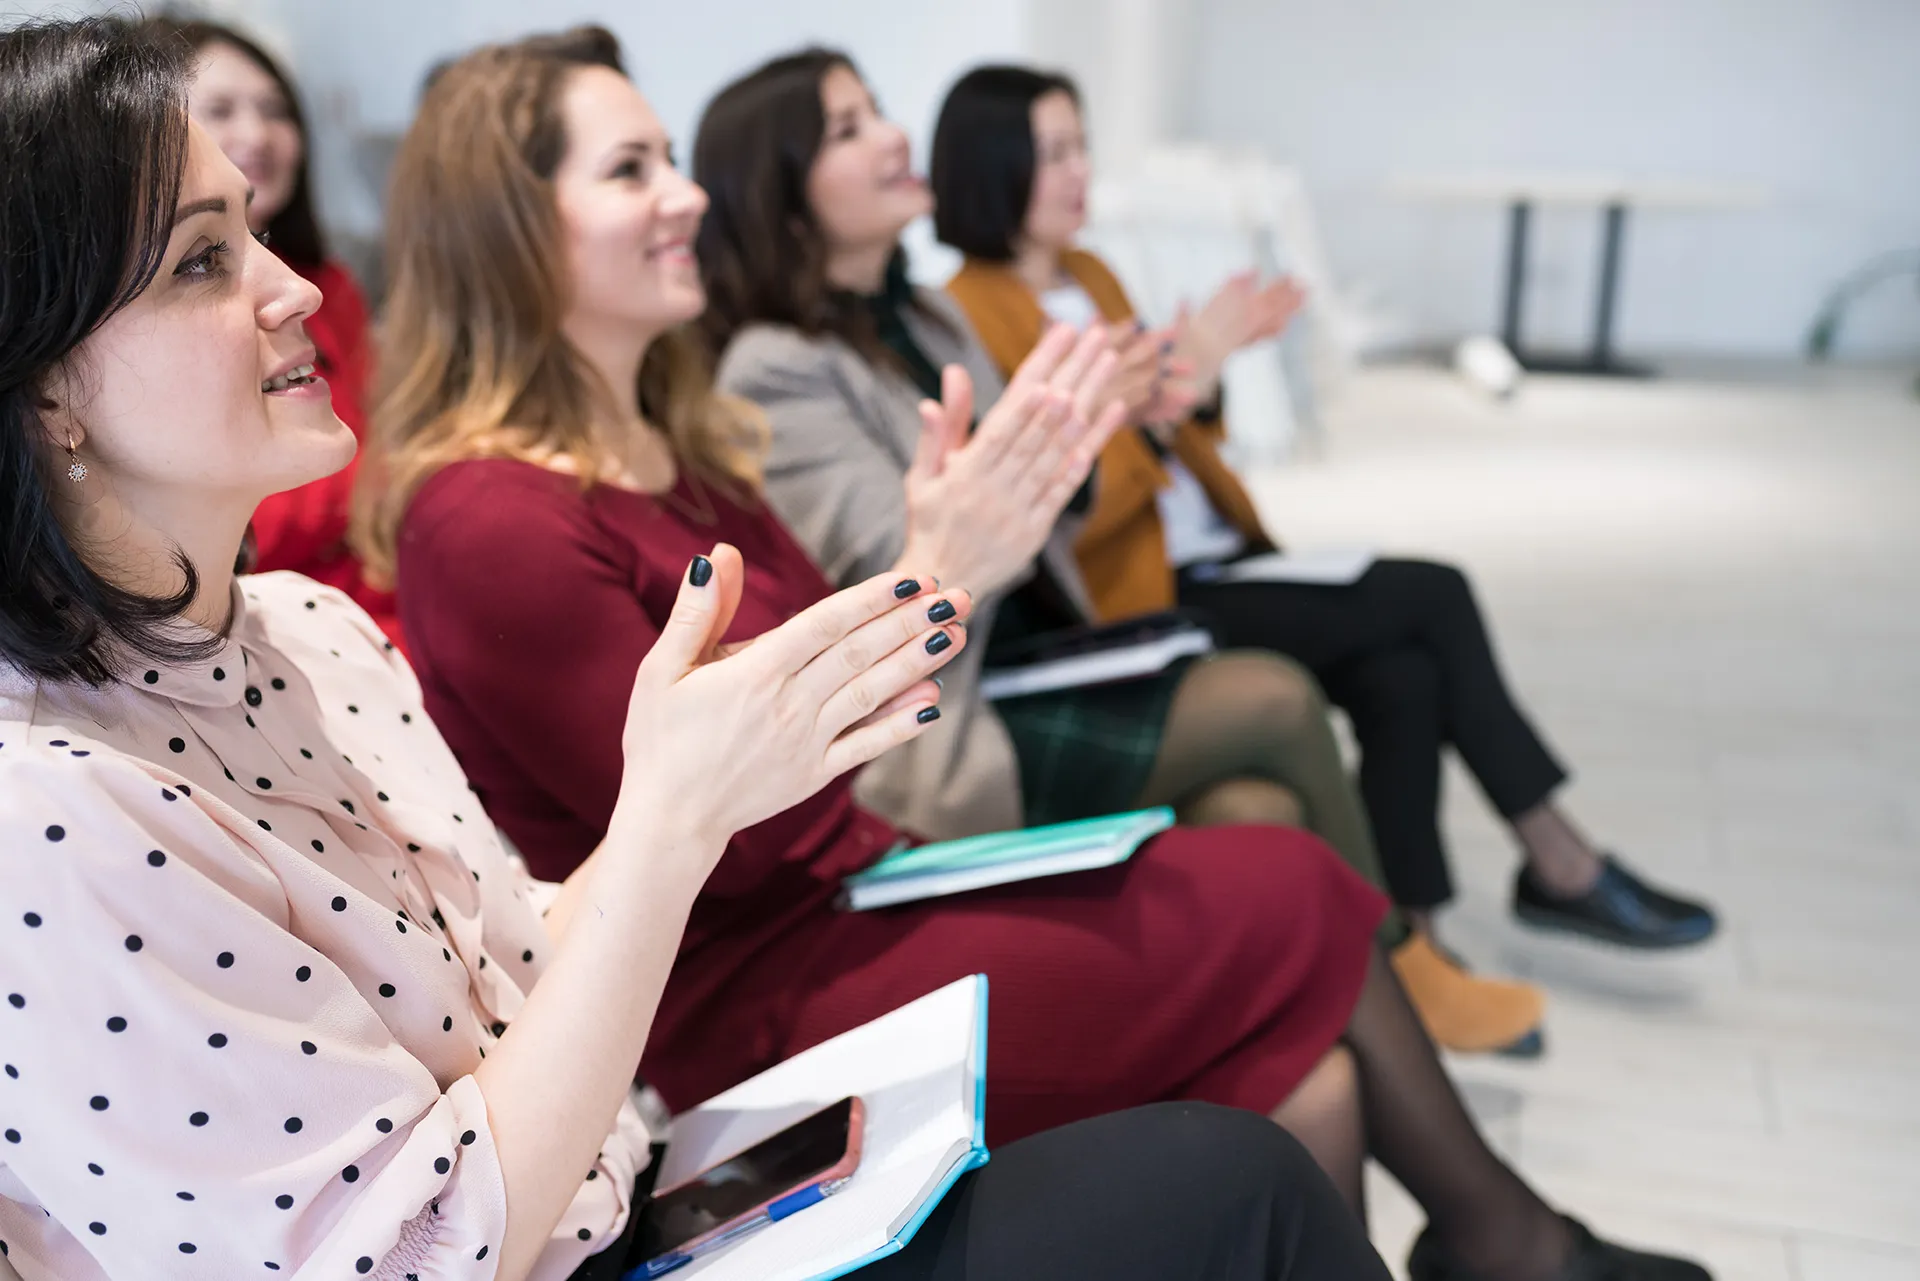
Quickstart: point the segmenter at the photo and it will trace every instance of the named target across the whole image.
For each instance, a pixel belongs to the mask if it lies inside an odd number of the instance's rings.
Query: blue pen
[[[849,1181],[843,1178],[808,1186],[774,1201],[760,1214],[689,1250],[659,1256],[629,1271],[622,1281],[650,1281],[668,1274],[700,1257],[718,1250],[781,1220],[812,1206],[841,1189]]]

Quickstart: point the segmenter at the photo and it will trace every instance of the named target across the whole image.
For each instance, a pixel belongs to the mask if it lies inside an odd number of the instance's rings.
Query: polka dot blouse
[[[538,910],[553,894],[503,847],[446,745],[424,715],[413,674],[358,606],[296,574],[241,578],[230,637],[209,660],[171,667],[134,660],[123,680],[104,688],[38,682],[0,664],[0,1252],[25,1280],[267,1276],[485,1279],[493,1276],[507,1209],[483,1099],[471,1074],[513,1021],[552,948]],[[619,1232],[648,1138],[632,1105],[625,1106],[532,1276],[558,1281]]]

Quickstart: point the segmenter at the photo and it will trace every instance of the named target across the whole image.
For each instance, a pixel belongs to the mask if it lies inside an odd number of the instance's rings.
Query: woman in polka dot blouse
[[[591,860],[562,886],[537,882],[507,853],[431,722],[406,664],[345,595],[290,573],[234,577],[246,519],[263,496],[345,465],[354,439],[332,411],[303,328],[321,295],[247,235],[245,180],[186,115],[184,50],[112,18],[0,32],[0,399],[0,1103],[0,1278],[81,1281],[287,1276],[395,1281],[610,1281],[628,1269],[649,1135],[627,1095],[692,899],[731,835],[922,731],[939,699],[930,676],[962,646],[970,599],[893,574],[831,597],[736,655],[715,649],[740,591],[740,555],[722,545],[684,566],[669,632],[632,681],[619,812]],[[1163,1276],[1228,1240],[1235,1263],[1204,1274],[1225,1281],[1386,1277],[1306,1152],[1257,1117],[1187,1105],[1117,1114],[1010,1147],[946,1198],[910,1248],[872,1271],[873,1281],[1035,1277],[1023,1260],[1044,1256],[1058,1275]]]

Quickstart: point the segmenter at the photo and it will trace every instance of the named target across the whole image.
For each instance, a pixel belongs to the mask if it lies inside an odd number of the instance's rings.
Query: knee
[[[1150,1105],[1136,1110],[1134,1124],[1144,1129],[1139,1138],[1163,1155],[1179,1176],[1176,1186],[1247,1180],[1251,1171],[1261,1171],[1272,1186],[1281,1187],[1323,1177],[1310,1151],[1284,1128],[1256,1112],[1209,1103],[1179,1102]]]
[[[1305,810],[1297,794],[1283,785],[1261,778],[1227,779],[1208,788],[1182,806],[1181,820],[1191,826],[1218,826],[1254,824],[1304,828],[1306,819]]]
[[[1291,732],[1325,723],[1329,706],[1317,681],[1304,667],[1279,655],[1238,651],[1217,657],[1213,665],[1232,686],[1233,704],[1241,714],[1264,725]]]

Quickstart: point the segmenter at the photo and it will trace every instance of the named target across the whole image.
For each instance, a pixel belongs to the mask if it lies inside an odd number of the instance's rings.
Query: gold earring
[[[69,434],[67,448],[69,453],[70,465],[67,471],[69,478],[76,483],[83,481],[88,473],[86,465],[78,460],[75,454],[75,447],[71,435]]]

